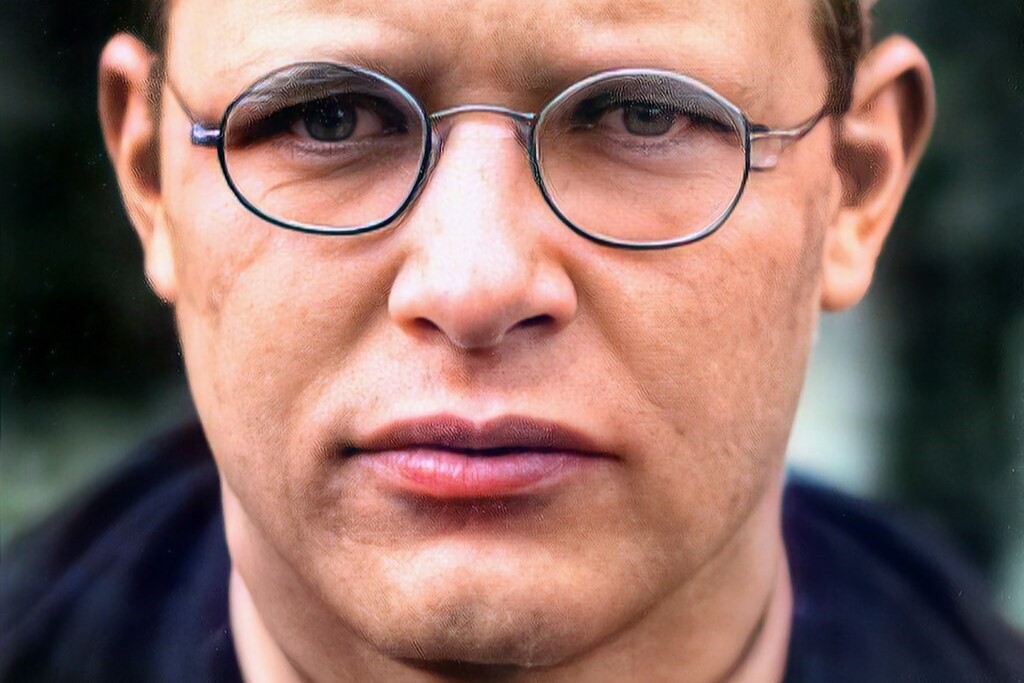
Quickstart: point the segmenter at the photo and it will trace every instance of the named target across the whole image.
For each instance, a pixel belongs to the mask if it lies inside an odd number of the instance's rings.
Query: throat
[[[297,670],[271,635],[257,609],[247,586],[237,569],[233,569],[230,576],[229,587],[229,599],[230,621],[239,666],[245,683],[308,683],[309,679]]]
[[[722,679],[720,683],[780,683],[783,679],[787,662],[793,610],[793,591],[786,556],[784,552],[779,557],[776,579],[762,615],[730,672]]]

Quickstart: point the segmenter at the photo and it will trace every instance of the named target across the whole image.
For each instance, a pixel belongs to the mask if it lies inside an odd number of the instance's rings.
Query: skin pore
[[[634,252],[601,247],[569,231],[542,201],[521,148],[503,120],[483,113],[454,122],[441,159],[419,199],[393,227],[358,237],[324,237],[280,230],[243,209],[225,184],[214,152],[188,144],[189,121],[165,88],[158,123],[145,99],[151,55],[134,38],[118,36],[101,61],[101,118],[111,154],[156,292],[175,307],[192,393],[221,475],[232,572],[231,623],[242,668],[249,681],[779,681],[784,669],[792,598],[779,524],[784,454],[820,309],[848,308],[866,291],[880,249],[930,129],[932,106],[928,68],[917,49],[901,38],[882,43],[862,64],[852,108],[841,125],[828,120],[787,153],[776,170],[754,176],[732,218],[713,237],[677,250]],[[604,69],[641,65],[675,70],[701,79],[745,109],[753,120],[785,128],[821,107],[828,83],[804,2],[650,0],[631,4],[560,0],[529,7],[509,0],[418,2],[177,1],[171,10],[165,71],[202,120],[215,121],[239,91],[273,68],[309,59],[369,63],[400,81],[434,110],[471,101],[534,111],[569,82]],[[342,452],[388,422],[448,413],[480,422],[508,414],[555,420],[589,436],[606,456],[544,494],[509,503],[409,505]]]

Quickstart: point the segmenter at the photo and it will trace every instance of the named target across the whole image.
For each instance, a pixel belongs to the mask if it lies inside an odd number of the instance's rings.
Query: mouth
[[[426,418],[392,422],[344,450],[343,455],[353,463],[370,468],[389,487],[401,493],[438,499],[481,499],[525,495],[547,490],[597,464],[613,457],[586,434],[558,423],[521,416],[503,416],[481,424],[454,415],[440,415]]]

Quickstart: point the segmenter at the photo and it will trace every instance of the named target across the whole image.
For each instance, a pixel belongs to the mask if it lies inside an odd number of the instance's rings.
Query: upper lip
[[[527,451],[572,452],[584,455],[604,456],[608,455],[596,441],[581,431],[553,421],[518,415],[502,416],[480,423],[454,415],[444,414],[422,418],[400,420],[387,424],[354,443],[346,450],[348,455],[415,448],[441,449],[476,455],[491,455],[509,452]]]

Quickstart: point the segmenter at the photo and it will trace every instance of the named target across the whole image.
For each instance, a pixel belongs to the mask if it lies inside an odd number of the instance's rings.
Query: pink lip
[[[346,455],[373,469],[391,485],[405,492],[442,499],[481,498],[526,494],[554,485],[591,464],[609,457],[586,435],[557,423],[519,416],[506,416],[480,424],[455,416],[442,415],[423,419],[400,421],[388,425],[346,450]]]

